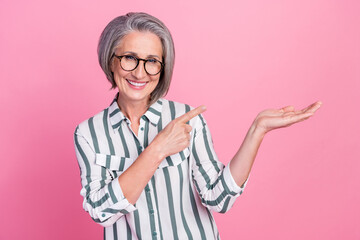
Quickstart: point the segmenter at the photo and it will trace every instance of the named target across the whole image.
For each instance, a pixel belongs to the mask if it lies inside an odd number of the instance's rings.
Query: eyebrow
[[[155,57],[159,59],[162,59],[157,55],[149,55],[145,58],[151,58]],[[138,54],[134,52],[130,51],[127,51],[122,54],[129,53],[133,55],[138,56]]]

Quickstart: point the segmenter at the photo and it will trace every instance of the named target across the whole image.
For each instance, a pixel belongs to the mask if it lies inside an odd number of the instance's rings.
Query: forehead
[[[156,55],[160,57],[162,56],[162,44],[160,38],[156,35],[150,32],[145,32],[133,31],[125,36],[121,41],[118,47],[117,48],[117,54],[120,54],[128,51],[136,53],[137,55],[141,57],[145,57],[151,55]]]

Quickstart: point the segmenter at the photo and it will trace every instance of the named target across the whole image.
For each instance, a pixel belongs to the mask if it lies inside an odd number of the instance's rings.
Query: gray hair
[[[144,32],[147,31],[153,33],[159,37],[162,44],[164,68],[161,73],[158,85],[151,94],[150,99],[150,104],[154,103],[160,98],[166,95],[169,89],[172,76],[175,58],[175,53],[173,40],[169,30],[160,20],[146,13],[140,12],[135,13],[131,12],[125,15],[117,17],[108,24],[103,31],[100,37],[98,45],[98,58],[100,65],[109,81],[112,85],[111,90],[117,87],[111,69],[111,61],[116,49],[124,36],[134,31],[140,31]]]

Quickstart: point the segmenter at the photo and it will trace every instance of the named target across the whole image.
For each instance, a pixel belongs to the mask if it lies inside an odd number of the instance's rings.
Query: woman
[[[78,125],[74,136],[76,152],[81,173],[81,194],[84,198],[83,207],[95,221],[104,226],[104,238],[109,239],[220,239],[211,211],[215,211],[223,213],[229,210],[236,199],[243,191],[259,146],[266,133],[273,129],[287,126],[309,118],[322,105],[319,101],[300,111],[295,111],[291,105],[278,110],[265,110],[256,117],[237,153],[227,166],[219,162],[213,148],[210,132],[205,120],[201,114],[205,109],[204,105],[193,110],[187,105],[164,99],[170,84],[174,62],[174,49],[172,37],[164,24],[154,17],[144,13],[129,13],[111,21],[101,35],[98,48],[99,62],[113,88],[117,88],[118,92],[108,108]]]

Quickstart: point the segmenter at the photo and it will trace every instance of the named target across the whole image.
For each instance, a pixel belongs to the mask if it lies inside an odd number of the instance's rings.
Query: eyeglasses
[[[144,68],[147,74],[152,75],[156,75],[161,72],[165,64],[161,62],[156,59],[152,58],[148,59],[143,59],[136,57],[132,55],[126,55],[118,56],[114,54],[113,55],[113,56],[119,59],[121,68],[126,71],[131,71],[135,70],[138,66],[139,64],[139,60],[144,61]]]

